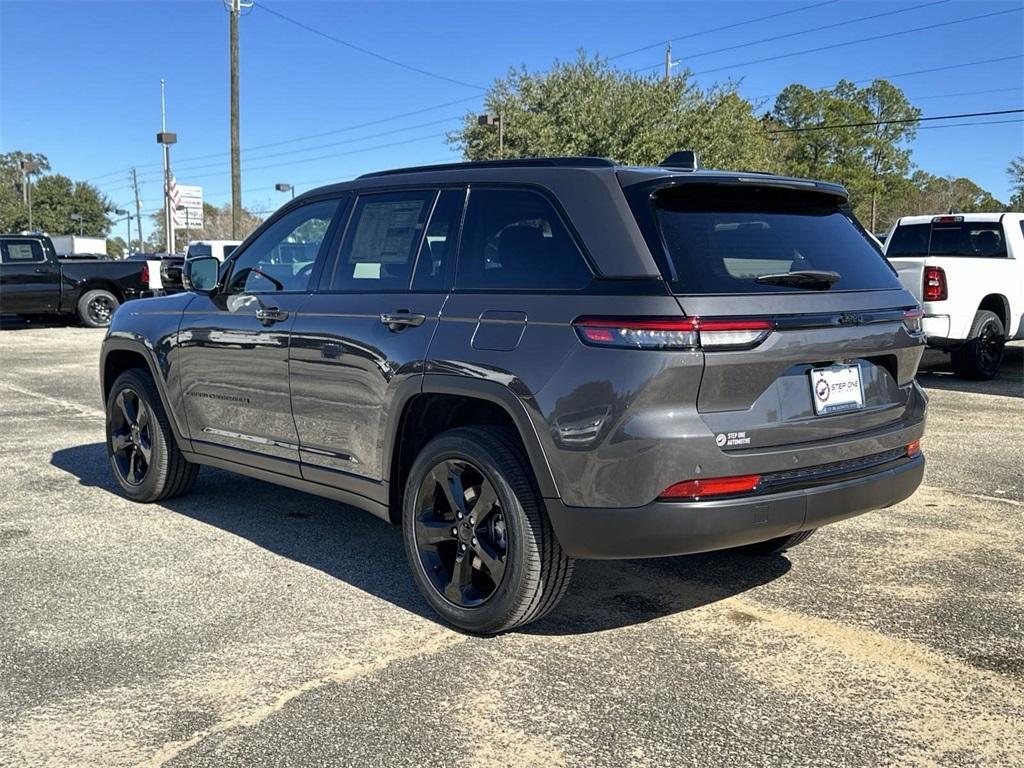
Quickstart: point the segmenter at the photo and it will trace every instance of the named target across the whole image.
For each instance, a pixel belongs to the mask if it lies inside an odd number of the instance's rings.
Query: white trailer
[[[56,253],[60,256],[79,254],[107,254],[107,238],[66,235],[64,236],[51,236]]]

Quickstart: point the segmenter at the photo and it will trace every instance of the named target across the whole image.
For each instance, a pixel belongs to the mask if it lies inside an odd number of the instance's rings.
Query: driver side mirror
[[[183,263],[182,280],[183,286],[186,290],[202,294],[210,295],[216,292],[219,286],[218,280],[219,276],[220,262],[213,256],[200,256],[188,259]]]

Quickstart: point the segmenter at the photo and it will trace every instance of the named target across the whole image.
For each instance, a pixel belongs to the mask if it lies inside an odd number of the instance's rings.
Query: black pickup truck
[[[152,295],[148,263],[136,261],[73,260],[58,259],[50,238],[42,235],[24,235],[0,234],[0,314],[15,314],[25,316],[50,315],[76,315],[82,324],[91,327],[104,327],[109,325],[114,312],[121,303],[128,300]]]

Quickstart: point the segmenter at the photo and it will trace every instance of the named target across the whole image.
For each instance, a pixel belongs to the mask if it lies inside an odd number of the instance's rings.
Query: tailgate
[[[909,297],[902,291],[806,295],[797,301],[791,296],[760,297],[751,303],[752,315],[771,318],[775,330],[756,348],[736,351],[707,351],[698,397],[698,412],[711,431],[724,436],[723,450],[791,445],[868,432],[902,419],[915,398],[912,384],[923,349],[922,336],[909,330],[902,317]],[[840,370],[859,384],[861,396],[838,411],[825,411],[820,402],[816,408],[813,388],[823,377],[822,371]],[[706,317],[723,315],[720,299],[704,297],[680,297],[680,304],[685,314]],[[795,305],[801,305],[802,312],[791,312]]]

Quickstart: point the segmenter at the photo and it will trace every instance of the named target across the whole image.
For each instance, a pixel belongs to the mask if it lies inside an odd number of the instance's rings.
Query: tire
[[[429,442],[414,461],[403,496],[402,525],[406,553],[415,583],[431,607],[448,623],[469,633],[494,634],[533,622],[550,612],[562,598],[570,581],[573,563],[558,543],[536,488],[527,460],[513,434],[500,427],[463,427],[444,432]]]
[[[975,316],[968,339],[962,346],[953,351],[951,356],[953,367],[958,376],[969,379],[980,380],[989,380],[997,375],[1003,358],[1005,342],[1005,330],[999,317],[991,311],[979,310]]]
[[[93,328],[100,328],[109,326],[114,313],[121,303],[113,293],[104,289],[92,289],[84,293],[79,299],[77,306],[77,314],[80,321],[83,325]]]
[[[166,413],[152,378],[146,370],[132,369],[121,374],[112,386],[106,405],[106,441],[108,457],[113,472],[125,496],[134,501],[145,503],[160,501],[180,495],[189,488],[197,476],[199,467],[185,459],[176,442]],[[130,427],[134,423],[137,429]]]
[[[816,529],[811,529],[757,543],[735,548],[735,552],[753,556],[769,556],[781,553],[804,542],[814,533]]]

